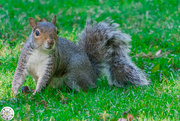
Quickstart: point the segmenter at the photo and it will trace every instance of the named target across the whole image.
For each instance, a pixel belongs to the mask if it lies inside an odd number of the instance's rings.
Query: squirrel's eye
[[[57,35],[59,32],[60,31],[57,31]]]
[[[40,34],[38,30],[36,30],[36,36],[40,36],[38,35]]]

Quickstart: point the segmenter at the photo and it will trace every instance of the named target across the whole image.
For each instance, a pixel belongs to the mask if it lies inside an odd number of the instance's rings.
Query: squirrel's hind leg
[[[92,82],[92,78],[91,80],[90,77],[89,77],[85,74],[73,75],[75,74],[68,76],[68,78],[65,82],[65,83],[70,89],[74,89],[78,92],[80,92],[80,90],[85,91],[86,91],[90,88],[95,88],[96,87],[95,83]]]
[[[68,74],[67,75],[67,81],[66,79],[65,83],[70,89],[74,89],[78,92],[80,92],[80,90],[85,91],[86,91],[90,88],[95,88],[96,86],[96,84],[94,82],[95,78],[87,72],[85,71],[84,73],[82,69],[81,72],[79,69],[78,71],[72,70],[73,71]]]

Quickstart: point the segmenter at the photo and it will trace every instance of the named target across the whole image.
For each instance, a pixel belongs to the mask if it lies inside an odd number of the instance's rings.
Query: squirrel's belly
[[[33,52],[33,53],[29,58],[27,64],[27,72],[37,81],[40,76],[43,75],[44,75],[47,66],[49,62],[49,58],[47,54],[42,53],[37,50]]]

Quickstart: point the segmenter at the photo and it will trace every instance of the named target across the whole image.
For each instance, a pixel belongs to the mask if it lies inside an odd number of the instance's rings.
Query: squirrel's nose
[[[52,40],[47,41],[48,43],[48,45],[53,46],[54,45],[54,41]]]

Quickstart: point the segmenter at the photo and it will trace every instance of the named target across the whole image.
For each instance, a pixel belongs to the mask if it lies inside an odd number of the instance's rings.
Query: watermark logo
[[[1,111],[1,115],[2,119],[7,120],[11,120],[14,116],[14,110],[10,107],[4,107]]]

